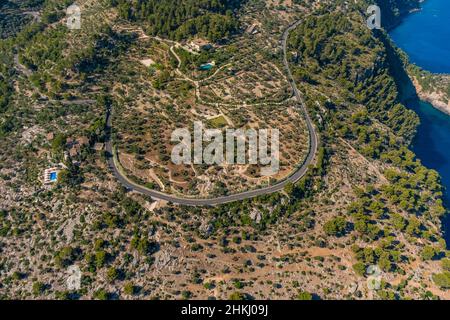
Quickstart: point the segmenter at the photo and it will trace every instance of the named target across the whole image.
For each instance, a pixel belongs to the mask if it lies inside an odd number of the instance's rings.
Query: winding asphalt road
[[[212,206],[239,201],[252,198],[263,195],[272,194],[281,191],[290,183],[296,183],[307,173],[309,166],[314,160],[319,144],[319,138],[312,122],[301,94],[297,88],[290,69],[287,57],[287,41],[290,32],[302,23],[298,21],[286,29],[282,36],[283,60],[290,84],[294,92],[294,94],[305,117],[310,139],[308,155],[301,166],[290,176],[286,179],[272,186],[231,195],[215,198],[198,199],[194,198],[185,198],[149,189],[133,182],[129,179],[121,172],[115,152],[112,146],[111,138],[111,134],[112,123],[110,113],[108,110],[106,125],[107,135],[106,150],[109,154],[107,160],[108,166],[118,181],[127,189],[149,196],[154,199],[167,201],[177,204],[191,206]]]

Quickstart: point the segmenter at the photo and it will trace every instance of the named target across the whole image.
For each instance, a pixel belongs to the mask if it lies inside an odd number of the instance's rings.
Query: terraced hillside
[[[28,0],[24,1],[10,0],[5,0],[0,3],[0,39],[3,39],[12,36],[16,34],[26,25],[34,21],[39,21],[41,18],[39,10],[44,2],[43,0]]]

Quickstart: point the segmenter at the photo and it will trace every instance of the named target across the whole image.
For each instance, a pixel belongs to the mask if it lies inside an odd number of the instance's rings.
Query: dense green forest
[[[349,102],[365,105],[373,117],[390,127],[400,135],[409,140],[413,137],[419,121],[417,115],[400,104],[396,84],[392,75],[393,66],[401,62],[392,48],[384,49],[390,45],[382,33],[373,38],[369,31],[358,27],[344,16],[334,14],[322,18],[310,17],[292,34],[290,46],[296,49],[299,54],[297,60],[305,62],[294,67],[294,75],[300,82],[305,81],[312,84],[316,84],[332,79],[336,79],[342,87],[351,92],[345,99]],[[352,119],[356,126],[353,134],[359,136],[361,144],[370,140],[370,136],[374,134],[372,124],[360,119]],[[361,131],[365,124],[367,124],[367,131]],[[314,77],[320,73],[324,78]],[[349,128],[344,128],[343,132],[347,132]],[[374,144],[372,148],[378,148]]]
[[[117,7],[122,18],[133,21],[140,22],[144,24],[148,33],[154,35],[169,37],[173,39],[180,40],[194,36],[198,36],[203,37],[215,42],[228,37],[238,29],[238,22],[233,13],[240,5],[244,1],[236,0],[166,0],[162,1],[158,0],[151,0],[147,1],[139,0],[130,1],[124,0],[111,0],[111,4]]]

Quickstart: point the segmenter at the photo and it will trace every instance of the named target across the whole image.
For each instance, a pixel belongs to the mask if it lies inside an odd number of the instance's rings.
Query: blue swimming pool
[[[206,63],[208,64],[204,64],[200,66],[200,70],[207,71],[212,69],[214,65],[210,63]]]
[[[57,172],[51,172],[50,175],[50,181],[56,181],[57,179]]]

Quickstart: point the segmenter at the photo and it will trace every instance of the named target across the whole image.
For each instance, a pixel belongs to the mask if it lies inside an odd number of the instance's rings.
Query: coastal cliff
[[[380,7],[382,14],[383,12],[382,21],[383,27],[387,30],[391,30],[400,24],[403,18],[409,14],[416,11],[420,9],[421,3],[425,0],[388,0],[390,1],[382,0],[376,0],[377,5]]]
[[[406,54],[404,54],[405,60],[405,66],[407,73],[416,92],[417,97],[433,105],[434,107],[443,112],[450,115],[450,75],[440,74],[434,74],[423,69],[409,62]],[[381,0],[376,2],[381,6],[385,19],[384,26],[386,30],[391,30],[400,24],[405,16],[420,9],[421,5],[425,0],[401,0],[387,1]]]
[[[411,72],[410,75],[417,93],[418,97],[422,100],[427,102],[433,105],[434,107],[447,114],[450,115],[450,75],[444,75],[432,74],[422,70],[418,70],[419,73],[415,72]]]

